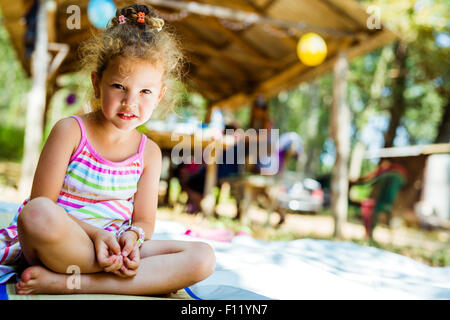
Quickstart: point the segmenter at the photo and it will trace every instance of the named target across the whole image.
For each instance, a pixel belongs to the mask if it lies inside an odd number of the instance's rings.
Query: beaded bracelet
[[[124,223],[117,232],[117,238],[121,238],[119,237],[125,232],[130,230],[135,232],[138,236],[137,244],[139,248],[143,244],[145,236],[145,233],[141,227],[135,226],[130,223],[126,224],[127,223]]]

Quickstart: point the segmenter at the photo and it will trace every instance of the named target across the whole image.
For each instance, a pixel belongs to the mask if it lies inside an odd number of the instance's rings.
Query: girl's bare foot
[[[16,290],[17,294],[54,294],[75,293],[67,287],[67,283],[68,275],[56,273],[49,270],[43,267],[39,266],[31,266],[24,270],[21,276],[21,281],[16,284]]]

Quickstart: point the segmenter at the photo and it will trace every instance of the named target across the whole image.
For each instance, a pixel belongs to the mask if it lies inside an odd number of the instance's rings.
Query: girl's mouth
[[[137,115],[135,115],[131,113],[118,113],[118,115],[121,119],[126,120],[131,120],[137,117],[135,116]]]

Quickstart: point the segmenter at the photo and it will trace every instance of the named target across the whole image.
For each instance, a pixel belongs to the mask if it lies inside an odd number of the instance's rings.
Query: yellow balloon
[[[325,42],[322,37],[315,33],[307,33],[301,37],[297,45],[297,54],[299,58],[305,65],[310,66],[316,66],[322,63],[326,57],[327,53],[327,47]]]

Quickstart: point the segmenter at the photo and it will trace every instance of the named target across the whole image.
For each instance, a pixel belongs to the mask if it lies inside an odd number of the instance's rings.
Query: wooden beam
[[[216,19],[212,19],[208,26],[214,28],[225,35],[231,42],[235,43],[248,54],[253,58],[251,59],[266,65],[274,65],[274,61],[270,59],[262,52],[249,43],[243,40],[241,35],[237,34],[236,32],[231,30],[227,28],[223,25]]]
[[[207,41],[197,34],[190,30],[186,24],[177,23],[175,26],[179,29],[185,34],[190,36],[190,38],[195,41],[186,42],[183,46],[188,51],[198,52],[221,59],[230,69],[230,71],[233,75],[233,78],[237,76],[239,81],[240,79],[243,83],[247,81],[247,74],[243,71],[241,67],[236,64],[232,58],[225,54],[219,49],[214,48],[204,43]],[[231,76],[230,73],[226,73],[221,70],[217,71],[225,75]]]
[[[350,22],[351,22],[354,27],[360,30],[366,30],[367,28],[365,24],[362,24],[358,21],[344,9],[336,4],[332,1],[326,0],[319,0],[322,2],[332,9],[334,12]],[[340,3],[344,1],[340,0]]]
[[[260,8],[248,0],[245,1],[250,4],[254,9],[256,12],[262,15],[265,15],[266,10],[277,0],[273,0],[265,4],[264,8]],[[296,48],[298,40],[297,37],[292,37],[288,32],[286,37],[279,38],[284,42],[288,45],[288,46]]]
[[[406,157],[412,157],[417,156],[444,153],[450,153],[450,143],[443,143],[441,144],[419,145],[400,147],[381,148],[376,150],[366,150],[364,157],[367,159],[383,158]]]
[[[269,0],[268,2],[267,0],[267,4],[266,2],[262,8],[261,8],[263,12],[264,12],[274,4],[277,0]]]
[[[229,83],[232,78],[220,75],[217,70],[211,67],[202,60],[202,57],[197,57],[198,53],[194,52],[193,52],[189,55],[188,59],[190,63],[191,61],[196,70],[192,70],[192,74],[194,75],[201,74],[209,77],[214,78],[216,83]]]
[[[235,91],[233,87],[229,85],[227,86],[223,84],[216,83],[216,81],[212,81],[213,78],[206,78],[201,76],[197,74],[196,77],[191,79],[192,82],[196,82],[209,92],[215,92],[216,100],[218,96],[219,97],[223,97],[231,94]]]
[[[362,30],[368,31],[369,34],[372,31],[367,29],[367,20],[369,16],[366,11],[365,6],[357,1],[351,0],[321,0],[328,4],[331,7],[339,14],[352,22],[354,26]]]
[[[276,61],[264,59],[256,58],[255,57],[249,58],[249,56],[243,53],[235,52],[233,53],[227,52],[225,48],[221,49],[215,48],[209,45],[196,43],[187,43],[182,46],[192,52],[196,52],[213,57],[233,62],[234,65],[237,62],[256,65],[257,66],[268,67],[273,68],[277,68],[281,67],[282,63]]]
[[[339,30],[323,27],[310,25],[302,22],[295,22],[280,20],[262,16],[256,13],[230,9],[231,8],[217,6],[190,1],[190,2],[167,0],[144,0],[153,6],[170,8],[189,12],[195,14],[207,16],[212,16],[221,19],[225,19],[234,21],[238,21],[255,24],[267,24],[279,27],[285,29],[295,29],[303,31],[307,31],[316,32],[325,35],[329,35],[335,37],[344,37],[353,36],[355,32],[348,30]]]

